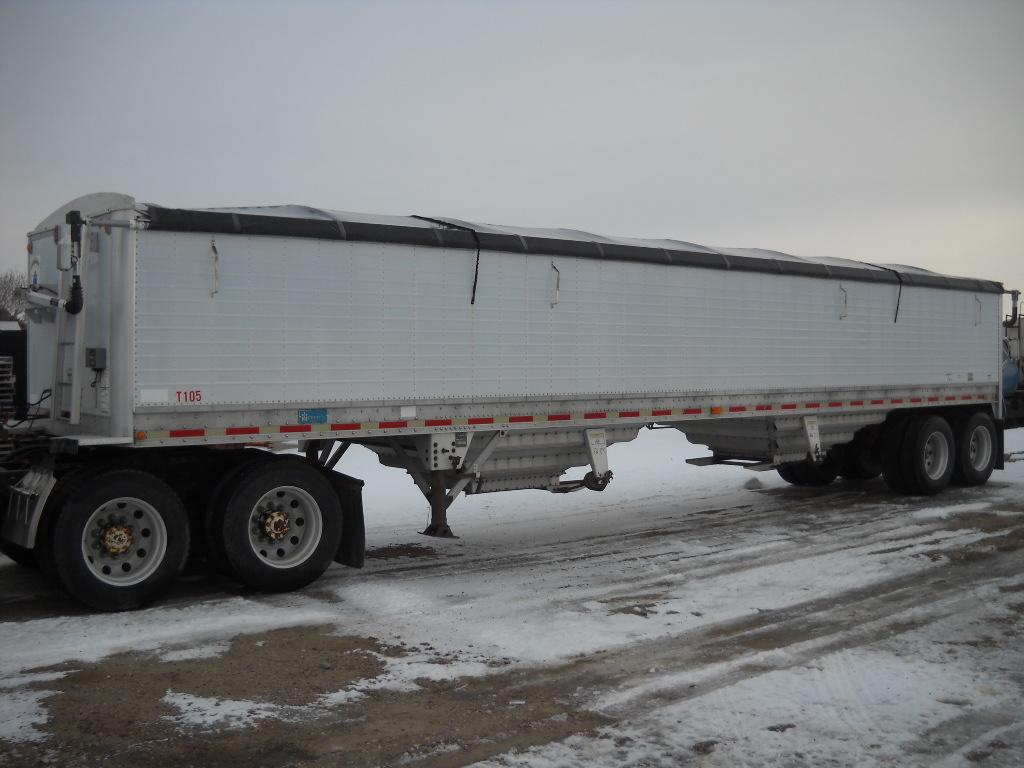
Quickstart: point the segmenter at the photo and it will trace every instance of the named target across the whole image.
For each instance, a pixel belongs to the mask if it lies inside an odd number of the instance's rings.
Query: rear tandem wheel
[[[954,422],[955,452],[952,482],[959,485],[972,486],[984,484],[992,474],[997,459],[998,441],[995,423],[989,414],[979,411]]]
[[[206,561],[214,570],[231,579],[240,580],[228,560],[224,547],[223,536],[221,529],[225,506],[235,488],[236,480],[252,466],[273,460],[273,456],[263,452],[254,451],[252,456],[248,457],[235,466],[226,471],[210,492],[207,500],[203,522],[203,531]]]
[[[338,495],[328,479],[312,464],[296,457],[273,457],[244,466],[225,490],[219,507],[211,512],[210,529],[233,577],[247,586],[264,591],[286,591],[300,588],[314,581],[327,570],[337,552],[342,536],[342,514]]]

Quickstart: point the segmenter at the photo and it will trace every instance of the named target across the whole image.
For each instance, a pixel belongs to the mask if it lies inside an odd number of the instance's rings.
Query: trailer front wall
[[[279,237],[140,231],[136,264],[135,406],[226,407],[345,402],[501,399],[706,393],[997,383],[999,371],[999,294],[933,288],[897,285],[676,266],[490,252],[481,253],[475,304],[471,304],[475,253],[467,250]]]
[[[60,418],[46,420],[47,429],[54,434],[88,434],[129,438],[132,432],[133,386],[132,338],[134,306],[132,297],[135,233],[121,226],[104,229],[101,219],[95,226],[83,228],[79,270],[83,287],[84,307],[77,316],[46,308],[29,307],[27,312],[28,356],[27,374],[29,402],[39,401],[46,391],[61,389],[60,397],[44,397],[38,410],[49,411],[59,405]],[[28,281],[31,287],[48,295],[66,298],[70,295],[71,271],[58,271],[58,251],[52,228],[33,234],[30,240],[32,248],[28,256]],[[80,406],[79,422],[73,424],[68,419],[76,388]],[[101,350],[101,362],[95,369],[87,366],[87,349]],[[64,326],[62,360],[57,366],[58,328],[62,322]]]

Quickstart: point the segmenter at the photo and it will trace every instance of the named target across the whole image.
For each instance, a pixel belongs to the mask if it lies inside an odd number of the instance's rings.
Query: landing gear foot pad
[[[447,524],[437,524],[431,523],[426,529],[421,532],[421,535],[438,538],[457,539],[460,538],[455,535]]]

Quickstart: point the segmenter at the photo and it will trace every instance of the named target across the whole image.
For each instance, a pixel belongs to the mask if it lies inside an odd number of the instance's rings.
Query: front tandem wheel
[[[167,484],[149,473],[136,470],[115,470],[96,474],[81,481],[56,512],[49,543],[55,574],[66,590],[81,601],[99,610],[115,611],[136,609],[156,599],[183,569],[189,550],[189,527],[187,515],[179,498]]]
[[[342,517],[338,496],[328,479],[317,469],[301,459],[290,457],[276,457],[246,467],[236,478],[223,506],[217,513],[213,525],[232,575],[247,586],[264,591],[285,591],[299,588],[313,582],[330,566],[342,537]]]

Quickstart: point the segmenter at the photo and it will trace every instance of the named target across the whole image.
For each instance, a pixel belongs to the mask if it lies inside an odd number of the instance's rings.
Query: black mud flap
[[[342,538],[334,558],[334,562],[356,568],[363,568],[365,556],[365,532],[362,499],[361,495],[364,484],[362,480],[334,471],[328,471],[324,473],[333,484],[341,502],[343,521],[343,531]]]
[[[1001,470],[1005,470],[1005,444],[1004,440],[1005,436],[1005,423],[1000,421],[996,423],[997,446],[996,447],[996,461],[993,469]]]

